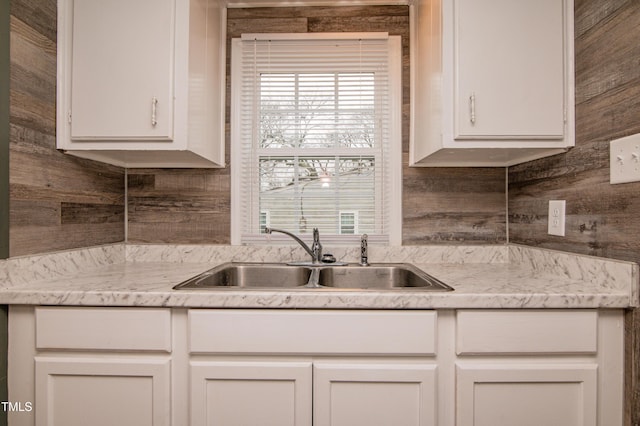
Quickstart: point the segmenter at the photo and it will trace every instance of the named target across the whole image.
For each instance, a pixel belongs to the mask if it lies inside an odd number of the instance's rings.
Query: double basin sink
[[[402,263],[364,265],[350,264],[336,266],[329,264],[317,266],[289,265],[278,263],[232,263],[223,264],[189,279],[175,286],[176,290],[252,289],[284,289],[288,290],[300,288],[359,290],[410,290],[433,291],[452,291],[452,288],[410,264]]]

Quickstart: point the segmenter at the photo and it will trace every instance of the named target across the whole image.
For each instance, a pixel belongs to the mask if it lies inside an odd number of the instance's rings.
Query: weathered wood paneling
[[[512,242],[563,249],[587,254],[640,261],[640,217],[637,213],[640,201],[636,196],[640,191],[640,183],[609,185],[609,140],[640,132],[640,43],[640,4],[636,2],[582,0],[576,3],[576,27],[582,30],[576,38],[576,147],[567,153],[509,168],[509,235]],[[545,231],[549,199],[567,199],[567,216],[566,237],[549,236]]]
[[[166,170],[146,169],[144,170],[129,170],[128,179],[129,241],[143,242],[206,243],[216,244],[229,243],[230,215],[229,175],[220,171],[203,170]]]
[[[403,207],[404,213],[403,244],[472,243],[504,243],[506,239],[505,169],[408,169],[407,164],[409,125],[409,11],[407,6],[349,7],[307,7],[228,9],[227,52],[229,56],[231,38],[249,32],[299,32],[386,31],[393,35],[401,35],[403,46],[403,142],[404,164]],[[198,171],[136,170],[129,173],[129,242],[205,243],[226,243],[230,241],[229,219],[230,211],[229,169],[221,170]],[[213,190],[192,183],[205,178],[216,180],[221,187]],[[227,121],[229,118],[229,81],[227,77]],[[231,152],[227,136],[227,153]],[[162,185],[158,185],[159,179],[166,182]],[[170,188],[168,182],[174,182]]]
[[[640,132],[640,2],[629,0],[577,0],[575,4],[576,32],[576,146],[568,153],[509,168],[509,237],[511,242],[592,255],[640,262],[640,183],[609,185],[609,140]],[[640,425],[640,316],[636,310],[627,314],[627,390],[626,425]],[[548,202],[551,198],[567,200],[566,237],[547,236]]]
[[[15,256],[124,241],[124,170],[114,167],[65,155],[55,149],[56,111],[56,2],[52,0],[16,0],[11,2],[10,37],[10,155],[9,178],[10,200],[10,255]]]
[[[504,168],[453,168],[431,169],[405,167],[403,175],[403,244],[472,243],[488,244],[506,242],[506,207],[505,192],[506,180]]]
[[[2,2],[0,5],[0,260],[9,257],[9,153],[9,71],[10,63],[9,58],[10,54],[9,33],[10,12],[8,2]],[[6,383],[0,379],[0,396],[6,395]],[[6,415],[0,412],[0,424],[6,424]],[[6,377],[6,369],[5,367],[2,377]]]

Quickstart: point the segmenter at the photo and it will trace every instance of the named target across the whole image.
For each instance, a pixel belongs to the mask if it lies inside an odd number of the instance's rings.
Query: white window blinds
[[[380,33],[346,34],[243,35],[242,40],[234,40],[232,54],[232,146],[234,186],[239,196],[232,216],[236,221],[241,243],[250,243],[270,238],[262,235],[267,217],[269,226],[300,234],[311,233],[316,226],[325,240],[331,236],[346,238],[341,212],[349,211],[357,221],[350,227],[383,241],[389,241],[392,202],[393,168],[400,169],[399,164],[393,165],[391,151],[395,141],[399,152],[399,125],[393,121],[400,108],[393,100],[399,98],[400,84],[388,36]]]

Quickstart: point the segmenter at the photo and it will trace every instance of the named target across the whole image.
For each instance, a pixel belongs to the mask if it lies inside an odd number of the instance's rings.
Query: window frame
[[[389,118],[390,134],[387,151],[388,159],[387,176],[385,176],[388,194],[388,208],[386,222],[388,232],[384,235],[368,234],[371,242],[384,242],[390,245],[401,245],[402,237],[402,85],[401,77],[402,71],[401,36],[389,36],[389,97],[388,101],[391,114]],[[241,91],[240,84],[233,84],[241,79],[241,57],[240,53],[242,38],[233,38],[231,42],[232,46],[231,65],[231,124],[230,129],[231,151],[231,241],[232,245],[270,243],[278,240],[291,241],[284,236],[258,235],[248,241],[242,237],[243,228],[242,209],[242,180],[243,166],[241,162],[243,141],[239,138],[242,113],[240,99]],[[293,39],[298,40],[323,38],[360,39],[364,37],[380,38],[382,33],[297,33],[295,34],[268,34],[250,35],[270,39]],[[359,234],[339,234],[324,235],[322,242],[336,244],[351,244],[359,241]],[[337,153],[344,154],[339,148],[326,154],[331,155]]]

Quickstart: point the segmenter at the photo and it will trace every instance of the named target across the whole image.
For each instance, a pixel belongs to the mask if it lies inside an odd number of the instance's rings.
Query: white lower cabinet
[[[624,325],[622,309],[552,310],[507,309],[487,310],[324,310],[47,307],[11,306],[9,314],[9,401],[33,406],[33,410],[8,413],[10,426],[140,425],[167,426],[311,426],[539,426],[619,426],[623,425]]]
[[[401,360],[370,363],[363,360],[325,361],[321,360],[249,361],[194,361],[190,362],[191,374],[191,426],[259,425],[264,426],[373,426],[380,425],[429,426],[436,425],[436,365],[404,365]]]
[[[457,426],[484,426],[507,425],[530,426],[548,425],[567,426],[596,426],[597,390],[597,364],[570,363],[554,365],[546,364],[508,364],[503,362],[498,364],[467,364],[458,365],[456,374],[457,386],[456,394],[457,408]]]
[[[312,426],[312,367],[310,362],[283,361],[279,362],[257,361],[192,361],[190,365],[191,373],[191,425],[224,426],[235,425],[286,426]]]
[[[498,425],[539,426],[606,426],[623,425],[623,314],[621,310],[461,310],[456,313],[456,426],[494,426]]]
[[[329,363],[319,362],[314,365],[314,408],[313,425],[318,426],[352,426],[356,425],[369,426],[401,425],[406,426],[437,426],[436,371],[436,364],[428,365],[404,364],[401,359],[386,363],[361,364],[347,363]]]
[[[10,401],[33,407],[28,411],[8,411],[8,423],[12,426],[171,426],[171,372],[172,368],[171,349],[171,310],[164,308],[107,308],[10,306],[8,376]]]
[[[166,359],[148,359],[113,357],[106,358],[75,356],[65,356],[60,358],[52,356],[39,356],[35,358],[36,408],[36,424],[44,426],[87,426],[170,426],[170,361]]]
[[[371,311],[217,310],[195,309],[188,312],[188,327],[191,379],[191,426],[233,425],[358,426],[382,426],[386,425],[421,426],[436,425],[436,367],[434,362],[437,316],[434,311]]]

